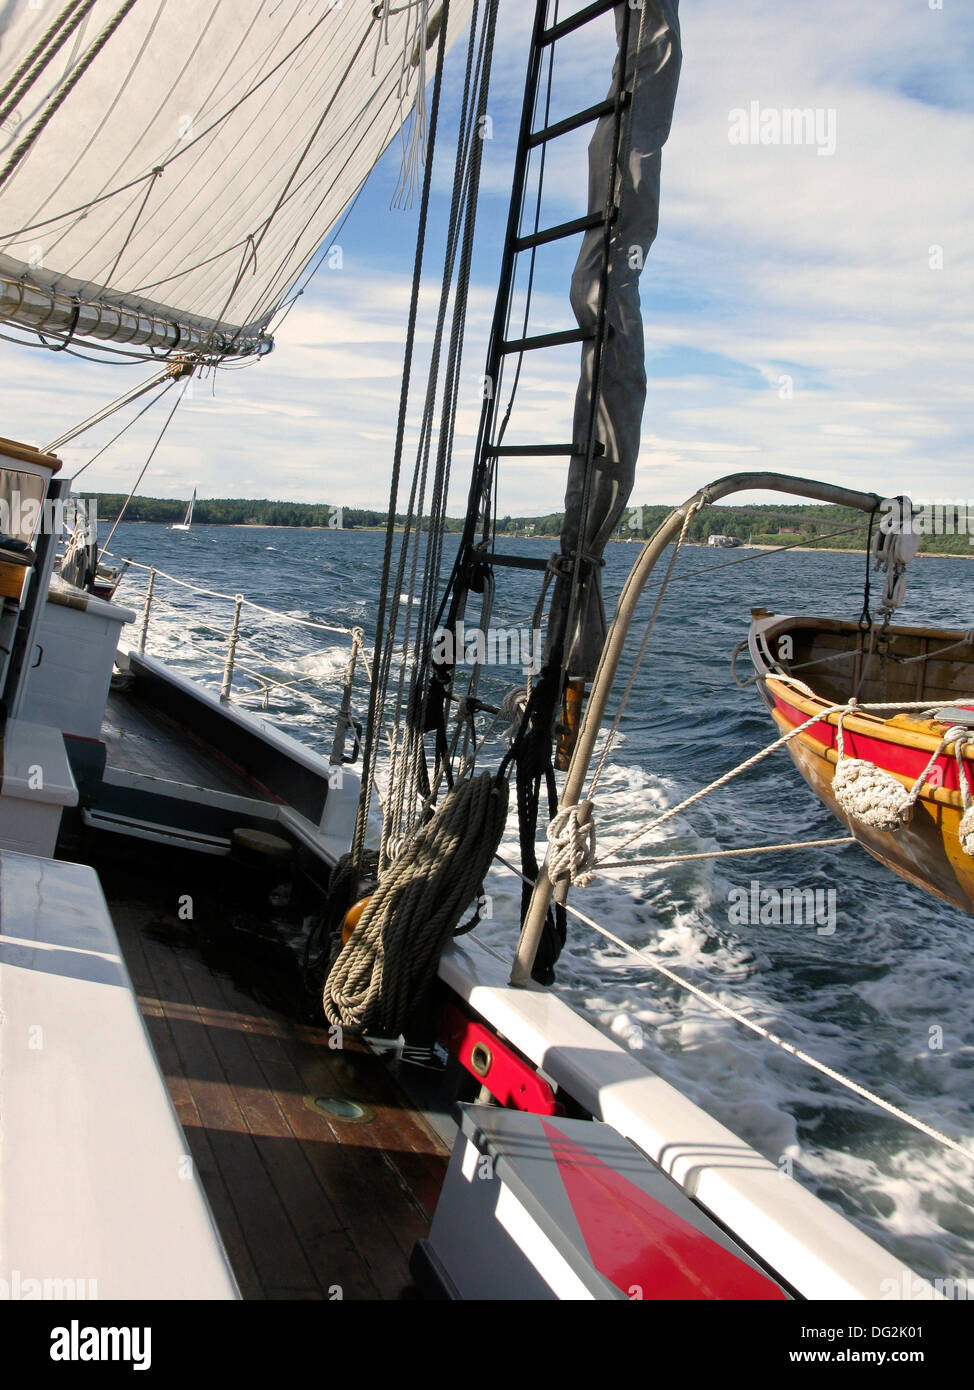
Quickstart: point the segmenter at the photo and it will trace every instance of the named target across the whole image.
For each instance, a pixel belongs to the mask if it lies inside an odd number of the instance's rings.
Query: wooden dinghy
[[[786,745],[809,786],[869,853],[899,875],[967,912],[974,912],[974,837],[969,832],[974,813],[962,824],[974,782],[974,632],[901,626],[861,631],[856,623],[812,617],[780,616],[758,608],[753,611],[748,644],[762,697],[782,735],[819,715],[820,719]],[[841,758],[860,759],[890,775],[910,794],[930,767],[912,805],[893,830],[865,823],[841,805],[833,781]],[[969,736],[941,746],[949,729],[969,728]],[[865,708],[846,709],[852,700]]]

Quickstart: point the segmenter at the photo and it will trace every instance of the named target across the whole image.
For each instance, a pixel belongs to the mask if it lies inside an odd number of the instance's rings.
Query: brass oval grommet
[[[490,1049],[483,1042],[479,1042],[472,1048],[470,1063],[472,1069],[481,1079],[486,1077],[492,1064],[492,1055]]]

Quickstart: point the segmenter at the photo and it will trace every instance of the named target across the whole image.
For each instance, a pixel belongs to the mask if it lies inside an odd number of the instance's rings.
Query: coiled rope
[[[323,990],[323,1009],[330,1023],[393,1038],[426,1021],[441,952],[456,930],[465,909],[478,897],[505,829],[510,791],[507,782],[485,772],[474,778],[457,781],[431,820],[406,846],[384,873],[357,926],[328,975]]]

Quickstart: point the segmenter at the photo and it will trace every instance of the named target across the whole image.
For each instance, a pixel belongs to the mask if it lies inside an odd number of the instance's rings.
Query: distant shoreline
[[[385,534],[386,526],[365,526],[359,525],[339,528],[326,525],[295,525],[276,523],[201,522],[193,523],[200,528],[231,529],[277,530],[299,532],[334,532],[338,534]],[[755,543],[729,547],[710,547],[706,540],[685,540],[683,544],[694,548],[720,550],[745,550],[771,552],[788,550],[798,553],[817,553],[866,555],[866,547],[833,547],[786,544],[780,546]],[[544,542],[551,548],[557,548],[558,538],[552,535],[521,535],[517,533],[497,532],[497,539]],[[920,552],[916,559],[974,560],[974,547],[968,552]],[[637,538],[613,539],[609,544],[622,545],[640,545],[646,543]],[[126,523],[130,525],[159,525],[169,529],[170,522],[137,521]],[[397,524],[394,534],[401,534],[403,528]],[[99,518],[110,524],[113,518]],[[450,536],[460,532],[449,532]]]
[[[684,541],[683,545],[701,549],[726,550],[746,550],[771,552],[788,550],[798,553],[818,553],[866,555],[866,547],[830,547],[811,545],[792,545],[744,544],[732,547],[710,547],[706,541]],[[381,534],[385,532],[385,526],[369,527],[360,526],[337,528],[326,526],[295,526],[276,524],[244,523],[198,523],[202,525],[217,525],[222,529],[274,529],[290,531],[333,531],[344,534],[356,533],[371,534]],[[974,560],[974,546],[969,554],[958,552],[919,552],[917,559],[933,559]],[[497,538],[503,540],[521,540],[547,542],[550,546],[557,547],[558,538],[554,536],[525,536],[514,533],[497,532]],[[643,544],[637,540],[631,541],[627,539],[612,539],[609,544]],[[394,533],[400,534],[404,528],[397,526]]]

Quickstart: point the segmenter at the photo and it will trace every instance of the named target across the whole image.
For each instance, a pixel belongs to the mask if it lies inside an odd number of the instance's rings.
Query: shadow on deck
[[[346,1036],[340,1050],[327,1029],[303,1026],[244,993],[226,973],[210,965],[186,939],[170,941],[151,932],[151,908],[127,896],[117,899],[109,891],[111,910],[145,1022],[187,1139],[188,1152],[204,1187],[244,1299],[398,1299],[416,1296],[407,1265],[414,1241],[426,1235],[446,1169],[448,1150],[421,1115],[411,1110],[380,1059]],[[313,1105],[316,1097],[344,1098],[366,1108],[366,1118],[349,1122],[326,1115]]]

